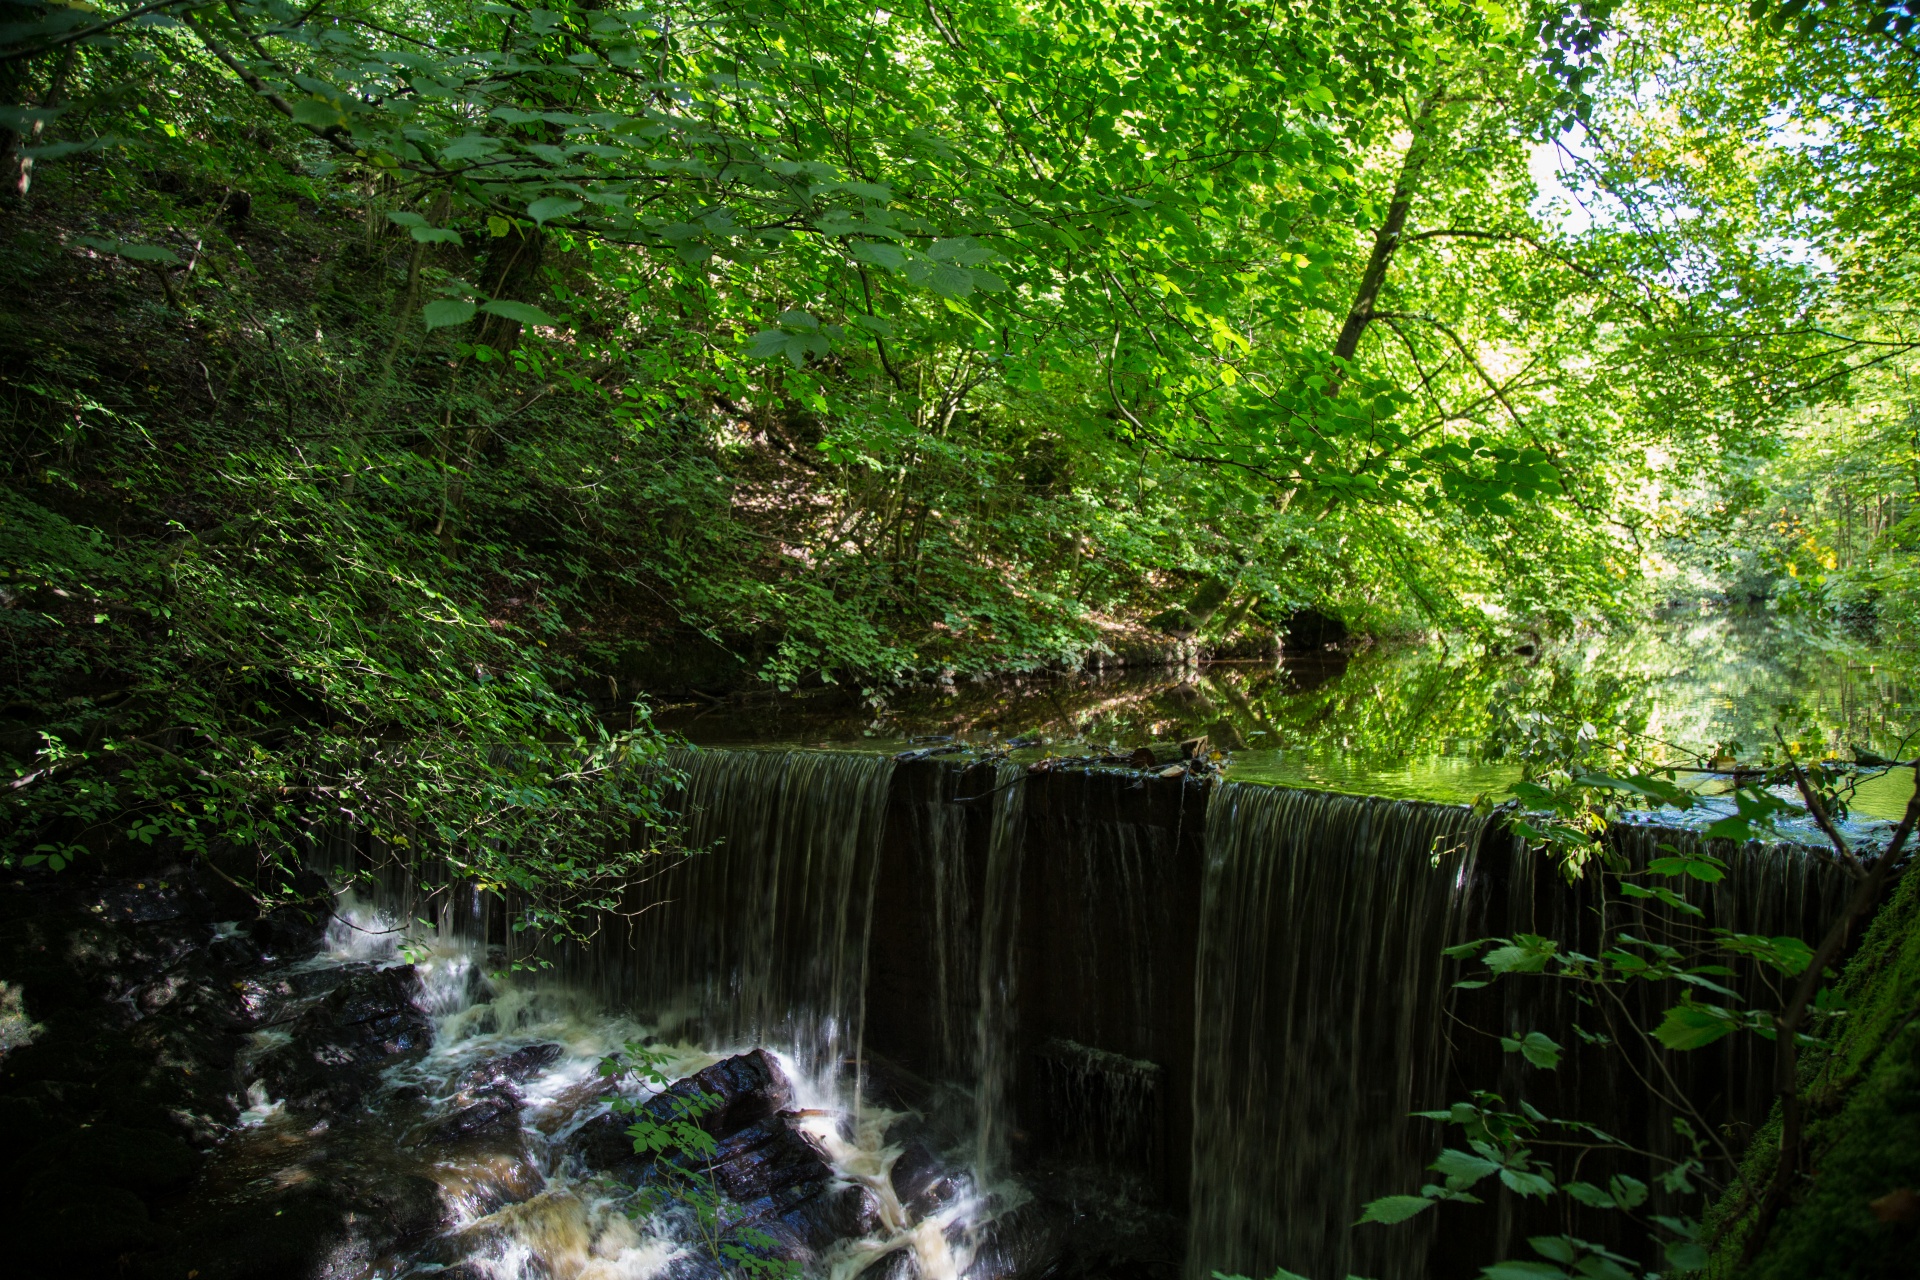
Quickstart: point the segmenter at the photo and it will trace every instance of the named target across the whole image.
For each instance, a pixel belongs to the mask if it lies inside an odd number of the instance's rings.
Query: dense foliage
[[[1910,591],[1910,435],[1903,160],[1913,78],[1902,9],[1799,6],[1795,22],[1666,4],[1519,9],[1489,4],[972,3],[897,13],[821,0],[697,0],[653,7],[257,0],[84,7],[11,0],[0,33],[7,181],[4,312],[8,856],[57,864],[129,841],[244,849],[286,867],[338,823],[561,903],[585,899],[661,798],[635,690],[902,679],[1072,664],[1091,650],[1272,632],[1309,604],[1372,630],[1560,631],[1631,612],[1650,550],[1713,590],[1794,590],[1810,608],[1848,599],[1898,618]],[[1572,166],[1543,192],[1545,156]]]

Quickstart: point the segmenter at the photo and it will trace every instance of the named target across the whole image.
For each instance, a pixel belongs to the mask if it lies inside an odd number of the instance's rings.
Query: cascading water
[[[568,981],[601,997],[609,1006],[640,1010],[702,1042],[779,1045],[816,1077],[860,1056],[873,891],[893,760],[889,757],[805,751],[676,752],[670,763],[685,776],[686,845],[695,852],[633,889],[623,918],[613,917],[591,947],[564,949],[558,966]]]
[[[258,1081],[227,1161],[227,1177],[286,1186],[382,1168],[435,1184],[448,1215],[433,1238],[388,1256],[341,1256],[329,1275],[458,1275],[474,1280],[656,1280],[666,1276],[717,1277],[722,1271],[681,1214],[642,1202],[631,1186],[581,1165],[579,1136],[607,1115],[610,1091],[644,1099],[654,1086],[602,1078],[598,1064],[630,1042],[648,1043],[665,1078],[679,1079],[714,1064],[736,1046],[697,1045],[662,1037],[660,1027],[605,1008],[588,993],[547,980],[499,971],[483,941],[368,905],[343,893],[320,953],[263,981],[262,991],[324,992],[355,975],[404,969],[419,980],[414,1002],[432,1021],[431,1045],[422,1056],[387,1071],[365,1110],[314,1126],[285,1110]],[[919,1280],[960,1280],[972,1261],[981,1202],[964,1186],[931,1212],[904,1204],[890,1174],[903,1149],[889,1137],[900,1114],[862,1103],[831,1065],[815,1075],[795,1056],[777,1058],[794,1090],[787,1116],[832,1169],[833,1185],[862,1189],[864,1227],[817,1255],[806,1272],[823,1280],[852,1280],[880,1259],[908,1257]],[[267,1031],[254,1056],[271,1053],[282,1041]],[[278,1011],[283,1017],[313,998],[305,993]]]
[[[981,902],[977,970],[978,1001],[974,1035],[975,1105],[974,1159],[976,1178],[983,1186],[1005,1171],[1008,1159],[1017,982],[1015,951],[1019,928],[1025,769],[1002,760],[995,765],[992,791],[983,799],[991,806]]]
[[[1484,821],[1466,809],[1227,783],[1211,799],[1195,992],[1193,1149],[1187,1275],[1206,1278],[1215,1271],[1265,1277],[1278,1265],[1311,1276],[1414,1277],[1424,1272],[1423,1226],[1351,1229],[1364,1201],[1419,1185],[1428,1144],[1407,1113],[1435,1103],[1444,1077],[1442,948],[1457,940]]]
[[[1395,1228],[1349,1227],[1366,1200],[1418,1188],[1440,1134],[1407,1115],[1480,1085],[1521,1097],[1517,1057],[1446,1032],[1450,1012],[1510,1036],[1565,1019],[1549,983],[1453,993],[1441,951],[1461,938],[1526,931],[1577,939],[1590,924],[1590,900],[1464,809],[1239,784],[940,758],[906,763],[848,752],[687,752],[676,755],[692,854],[633,887],[589,947],[553,948],[547,973],[501,974],[502,904],[454,884],[422,896],[402,877],[374,878],[381,917],[345,898],[321,956],[275,973],[272,1000],[315,1002],[342,976],[414,962],[433,1039],[423,1058],[389,1071],[365,1109],[312,1127],[251,1074],[236,1170],[294,1184],[345,1151],[368,1166],[401,1164],[432,1179],[455,1218],[432,1242],[358,1274],[450,1266],[489,1280],[626,1280],[687,1272],[700,1251],[677,1224],[635,1210],[631,1188],[587,1174],[579,1142],[607,1113],[597,1061],[632,1040],[648,1044],[676,1077],[755,1046],[773,1050],[795,1087],[790,1120],[830,1161],[836,1188],[866,1188],[871,1214],[810,1258],[807,1274],[844,1280],[1013,1277],[1054,1264],[1006,1254],[1009,1235],[1054,1236],[1054,1257],[1154,1259],[1150,1273],[1178,1262],[1178,1221],[1101,1255],[1120,1225],[1188,1208],[1186,1272],[1411,1278],[1452,1253],[1489,1260],[1532,1230],[1523,1212],[1437,1213]],[[1790,849],[1744,850],[1721,884],[1692,888],[1710,923],[1765,934],[1817,935],[1843,886]],[[1672,1116],[1634,1111],[1627,1078],[1568,1062],[1550,1109],[1661,1143]],[[1738,1120],[1766,1102],[1766,1063],[1732,1040],[1686,1060],[1689,1091],[1715,1094],[1712,1114]],[[935,1210],[906,1205],[891,1176],[909,1136],[971,1162]],[[1614,843],[1633,862],[1684,834],[1623,827]],[[516,1106],[502,1126],[435,1147],[433,1136],[487,1120],[489,1098]],[[507,1094],[488,1093],[489,1064],[524,1061]],[[288,1032],[267,1029],[248,1063],[285,1050]],[[905,1126],[875,1098],[923,1112]]]

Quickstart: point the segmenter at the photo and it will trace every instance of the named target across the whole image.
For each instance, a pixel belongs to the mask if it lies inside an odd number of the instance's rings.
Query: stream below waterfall
[[[597,1124],[607,1130],[611,1097],[655,1097],[660,1089],[626,1077],[610,1085],[599,1065],[628,1044],[646,1044],[666,1080],[688,1078],[754,1046],[689,1042],[674,1027],[611,1011],[587,993],[503,968],[499,949],[368,906],[349,892],[342,894],[317,955],[254,980],[257,1001],[283,1023],[370,971],[405,970],[419,982],[413,1001],[431,1021],[425,1052],[384,1072],[361,1115],[315,1121],[275,1098],[266,1079],[255,1079],[220,1173],[230,1195],[267,1182],[283,1187],[304,1179],[350,1176],[355,1169],[398,1165],[436,1185],[448,1211],[435,1234],[389,1255],[336,1259],[337,1274],[462,1276],[500,1280],[626,1280],[721,1273],[686,1212],[647,1207],[637,1190],[583,1159],[581,1136]],[[795,1053],[773,1054],[791,1089],[782,1109],[821,1157],[834,1185],[859,1189],[867,1203],[854,1219],[869,1229],[811,1252],[809,1273],[846,1280],[891,1254],[911,1255],[914,1275],[947,1280],[968,1274],[983,1241],[974,1228],[1019,1203],[1010,1188],[986,1194],[961,1170],[931,1213],[903,1204],[891,1174],[912,1141],[899,1142],[905,1115],[866,1101],[837,1072],[813,1070]],[[256,1031],[241,1074],[284,1047],[285,1031]]]

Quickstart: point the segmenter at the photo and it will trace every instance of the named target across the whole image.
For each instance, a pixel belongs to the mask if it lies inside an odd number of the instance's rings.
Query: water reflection
[[[1532,653],[1493,655],[1427,646],[1380,646],[1353,653],[1290,654],[1280,663],[1223,663],[1101,675],[1041,676],[904,693],[873,702],[841,690],[797,698],[666,709],[660,723],[702,745],[764,743],[892,749],[938,737],[1038,754],[1117,749],[1206,734],[1235,778],[1393,797],[1463,801],[1504,792],[1531,759],[1560,758],[1577,738],[1632,733],[1673,759],[1736,745],[1743,754],[1772,741],[1775,731],[1817,739],[1842,758],[1858,750],[1909,759],[1920,722],[1911,691],[1910,662],[1848,638],[1784,626],[1771,619],[1688,612],[1629,635],[1592,636]],[[1899,771],[1862,784],[1855,808],[1862,816],[1898,817],[1912,788],[1911,775]]]

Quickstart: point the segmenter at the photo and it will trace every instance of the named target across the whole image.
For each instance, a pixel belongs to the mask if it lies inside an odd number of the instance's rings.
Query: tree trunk
[[[1335,379],[1344,377],[1344,365],[1354,359],[1363,335],[1373,318],[1375,304],[1395,252],[1399,246],[1411,206],[1431,154],[1434,116],[1442,101],[1439,89],[1424,100],[1412,124],[1412,139],[1404,155],[1385,220],[1375,234],[1374,245],[1351,306],[1334,347]]]

